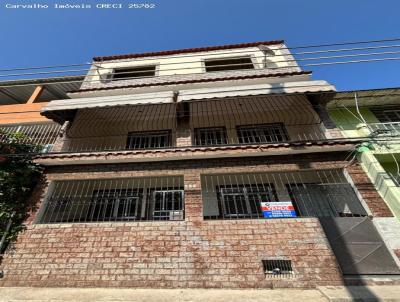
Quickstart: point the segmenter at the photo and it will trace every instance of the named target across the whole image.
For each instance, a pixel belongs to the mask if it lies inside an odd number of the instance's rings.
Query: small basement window
[[[235,70],[250,69],[254,69],[254,65],[250,57],[238,57],[236,58],[230,58],[214,59],[206,60],[205,62],[205,66],[206,72],[223,71]]]
[[[118,68],[113,70],[113,74],[112,79],[115,80],[122,80],[134,78],[153,77],[155,76],[156,66],[154,65],[150,65],[152,66],[141,66],[122,68]]]
[[[292,264],[291,260],[284,260],[271,259],[267,260],[262,260],[263,267],[265,272],[266,276],[291,276],[293,273]]]

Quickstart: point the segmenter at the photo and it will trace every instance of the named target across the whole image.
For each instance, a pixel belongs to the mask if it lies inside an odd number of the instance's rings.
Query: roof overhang
[[[400,88],[385,88],[383,89],[378,89],[347,91],[338,92],[332,101],[328,104],[328,108],[345,107],[354,107],[357,105],[355,100],[357,95],[358,105],[366,107],[381,105],[400,105]]]

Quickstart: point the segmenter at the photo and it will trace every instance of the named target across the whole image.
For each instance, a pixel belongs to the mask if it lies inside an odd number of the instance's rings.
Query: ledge
[[[253,145],[236,145],[205,147],[189,147],[162,149],[142,150],[106,151],[98,152],[81,152],[59,153],[49,153],[40,155],[35,158],[36,163],[47,166],[110,163],[145,162],[199,159],[224,158],[229,158],[257,156],[291,155],[309,153],[332,152],[349,151],[354,150],[355,145],[361,142],[361,140],[328,140],[324,141],[284,143]]]

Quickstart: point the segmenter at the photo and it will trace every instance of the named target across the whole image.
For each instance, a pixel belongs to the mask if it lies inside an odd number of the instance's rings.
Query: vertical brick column
[[[182,147],[191,146],[192,144],[192,135],[189,122],[179,122],[176,131],[176,146],[178,147]]]
[[[313,108],[318,115],[321,120],[322,124],[321,125],[323,131],[328,139],[343,138],[343,136],[340,130],[340,129],[337,128],[335,123],[331,119],[325,106],[320,104],[317,104],[313,105]]]
[[[196,173],[185,173],[184,176],[185,198],[185,221],[203,221],[203,207],[201,195],[201,189],[200,174]]]
[[[181,103],[176,106],[177,114],[176,112],[177,117],[176,140],[176,146],[178,147],[182,147],[191,146],[192,144],[192,136],[190,124],[190,107],[188,103]]]
[[[374,186],[370,180],[368,176],[363,170],[360,164],[356,163],[346,168],[346,170],[351,178],[355,186],[365,202],[368,206],[374,217],[393,217],[392,213],[387,205],[376,190]]]
[[[61,128],[57,138],[54,144],[53,145],[52,152],[58,152],[65,151],[67,148],[68,144],[67,131],[70,126],[70,122],[69,121],[65,121]]]

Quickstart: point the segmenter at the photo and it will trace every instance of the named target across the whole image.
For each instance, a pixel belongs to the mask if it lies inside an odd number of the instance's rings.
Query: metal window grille
[[[155,76],[156,67],[157,66],[154,65],[150,66],[141,66],[122,68],[114,69],[112,77],[113,80],[120,80],[136,78],[151,77]]]
[[[77,152],[89,152],[134,149],[157,148],[166,148],[175,146],[186,147],[193,145],[200,146],[250,144],[265,144],[281,142],[294,142],[326,139],[318,116],[306,99],[298,95],[293,96],[261,96],[230,98],[225,99],[162,104],[134,105],[105,108],[82,109],[78,111],[71,126],[67,131],[62,151]],[[169,129],[169,136],[165,131]]]
[[[128,135],[126,146],[127,149],[144,149],[163,148],[171,146],[171,131],[150,131],[148,132],[129,132]]]
[[[206,60],[205,62],[205,66],[206,72],[223,71],[235,70],[248,69],[254,69],[254,66],[250,57],[239,57],[237,58],[230,58],[216,59]]]
[[[383,123],[400,122],[400,108],[392,107],[379,107],[375,108],[370,109],[379,121]]]
[[[263,215],[261,209],[261,205],[260,201],[269,202],[277,200],[273,185],[271,184],[261,184],[261,186],[251,185],[238,185],[238,187],[234,188],[227,186],[219,186],[217,194],[219,210],[223,217],[228,218],[261,218]]]
[[[266,275],[266,276],[281,277],[291,277],[293,274],[292,264],[291,260],[269,259],[267,260],[262,260],[262,263],[264,271]]]
[[[397,173],[388,172],[388,174],[394,183],[397,187],[400,187],[400,175]]]
[[[201,180],[203,203],[203,214],[205,219],[258,219],[266,217],[261,204],[267,202],[291,202],[297,217],[355,217],[366,216],[367,214],[356,193],[341,169],[332,170],[314,170],[282,172],[202,175]]]
[[[288,141],[288,136],[285,129],[283,124],[264,124],[262,125],[238,126],[237,131],[239,143],[260,143],[279,142]]]
[[[19,142],[26,144],[36,145],[38,146],[37,151],[46,152],[50,152],[57,138],[60,131],[61,125],[54,123],[41,123],[39,124],[11,125],[0,125],[0,141],[6,141],[11,139],[11,134],[20,134]]]
[[[97,180],[85,180],[55,181],[49,189],[49,195],[40,213],[39,223],[59,223],[66,222],[70,223],[87,222],[140,221],[173,220],[184,220],[184,201],[183,176],[170,176],[168,177],[134,178],[128,178]]]
[[[386,122],[384,123],[375,123],[369,124],[372,130],[374,135],[381,136],[396,136],[400,135],[400,122]]]
[[[198,128],[194,130],[194,137],[195,139],[194,144],[198,146],[205,146],[220,145],[227,144],[226,129],[225,127],[217,127],[213,128]]]

